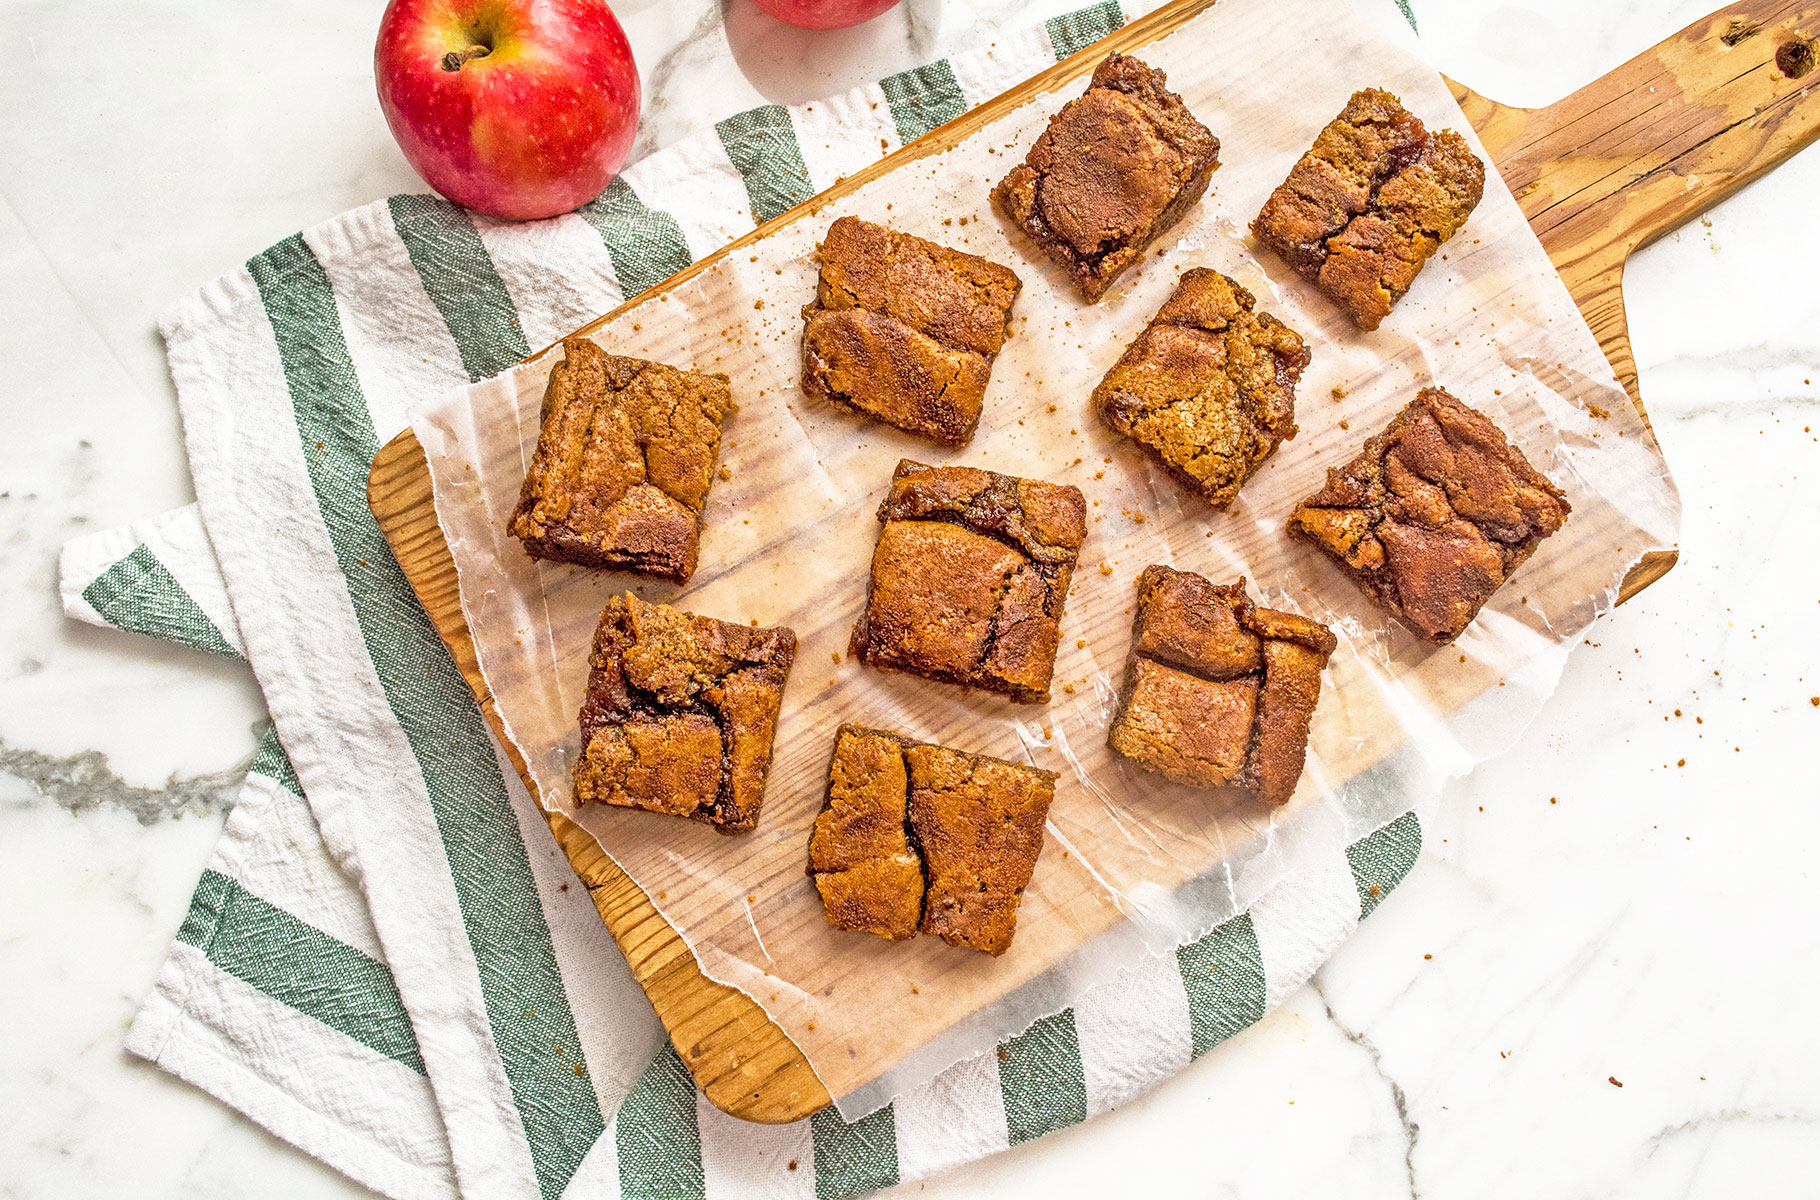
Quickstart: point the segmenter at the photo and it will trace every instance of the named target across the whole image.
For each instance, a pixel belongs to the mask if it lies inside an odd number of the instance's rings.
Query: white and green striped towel
[[[1249,1024],[1304,981],[1415,863],[1421,831],[1413,813],[1272,890],[1248,912],[1166,959],[1153,961],[855,1124],[828,1111],[791,1126],[751,1126],[718,1113],[698,1094],[392,558],[364,501],[369,462],[415,402],[496,372],[847,174],[1115,28],[1126,16],[1104,2],[973,54],[931,64],[813,106],[756,108],[635,164],[599,199],[574,215],[530,225],[493,225],[429,195],[393,196],[283,241],[174,307],[162,321],[199,503],[195,507],[70,543],[62,560],[63,600],[70,615],[248,660],[276,723],[255,751],[240,798],[127,1045],[361,1182],[391,1196],[555,1197],[844,1196],[923,1176],[1078,1122],[1144,1091]]]

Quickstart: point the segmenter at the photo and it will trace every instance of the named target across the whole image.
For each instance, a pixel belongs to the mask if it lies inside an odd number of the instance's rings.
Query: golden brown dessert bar
[[[730,403],[728,378],[610,354],[583,337],[564,341],[564,358],[552,370],[543,402],[539,439],[508,529],[533,557],[686,581],[697,561],[701,515],[719,446],[721,421]]]
[[[1165,85],[1166,75],[1134,58],[1114,53],[1098,64],[1086,93],[1065,105],[1051,120],[1026,157],[993,190],[996,205],[1068,273],[1079,294],[1089,302],[1097,301],[1118,275],[1136,262],[1155,239],[1175,225],[1204,193],[1218,163],[1219,141]]]
[[[809,867],[831,925],[899,940],[920,931],[997,956],[1009,948],[1015,934],[1018,910],[1043,846],[1045,817],[1054,796],[1054,772],[912,740],[884,731],[848,724],[840,727],[830,762],[828,792],[811,834]]]
[[[1446,644],[1463,632],[1490,597],[1543,540],[1560,528],[1571,509],[1563,493],[1527,461],[1490,419],[1437,387],[1424,389],[1344,467],[1328,469],[1326,485],[1294,509],[1288,530],[1314,544],[1347,570],[1367,595],[1432,641]]]
[[[1267,201],[1251,228],[1255,235],[1344,310],[1362,330],[1374,330],[1411,285],[1428,259],[1463,225],[1482,197],[1486,171],[1463,137],[1449,129],[1432,133],[1389,92],[1371,88],[1355,93]]]
[[[730,834],[751,830],[759,819],[783,689],[796,651],[795,633],[787,627],[761,628],[725,622],[642,601],[630,593],[608,600],[589,656],[591,669],[580,717],[582,753],[573,777],[578,803],[603,803],[692,818]]]
[[[977,428],[991,365],[1007,337],[1011,308],[1022,284],[1011,270],[982,258],[848,216],[832,223],[820,248],[821,269],[815,303],[804,308],[803,385],[806,395],[880,420],[913,434],[947,446],[964,446]]]
[[[1108,734],[1109,747],[1135,764],[1182,783],[1200,786],[1237,786],[1273,806],[1288,802],[1302,773],[1309,727],[1319,698],[1321,673],[1337,642],[1327,626],[1292,613],[1255,607],[1246,594],[1244,579],[1220,587],[1198,575],[1152,564],[1141,574],[1131,656],[1119,708]]]
[[[1093,406],[1107,425],[1135,441],[1185,488],[1217,507],[1229,505],[1245,482],[1283,441],[1295,437],[1295,386],[1311,358],[1302,337],[1269,314],[1255,312],[1254,296],[1233,280],[1213,270],[1198,268],[1184,272],[1174,292],[1093,391]]]
[[[935,680],[1002,693],[1022,702],[1046,702],[1059,638],[1059,622],[1085,530],[1085,505],[1080,489],[965,467],[932,467],[906,459],[900,462],[877,516],[883,525],[872,562],[867,602],[851,638],[851,652],[867,665],[904,671]]]

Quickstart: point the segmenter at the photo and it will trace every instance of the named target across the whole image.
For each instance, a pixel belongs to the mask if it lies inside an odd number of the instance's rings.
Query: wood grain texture
[[[1702,211],[1810,142],[1820,131],[1820,105],[1810,101],[1816,49],[1808,34],[1820,24],[1818,6],[1755,0],[1714,14],[1563,100],[1539,110],[1506,107],[1451,84],[1639,411],[1643,410],[1622,307],[1622,267],[1629,253]],[[740,1118],[769,1123],[795,1121],[825,1106],[831,1098],[790,1039],[743,993],[705,978],[681,938],[590,836],[561,815],[550,816],[551,827],[686,1064],[712,1104]],[[521,776],[523,765],[502,729],[462,615],[455,568],[436,520],[426,460],[408,430],[380,450],[369,478],[369,502],[392,549]],[[941,152],[1034,96],[1085,75],[1109,51],[1135,49],[1170,32],[1211,6],[1214,0],[1178,0],[896,152],[686,269],[655,290],[668,290],[834,198],[929,154]],[[1627,576],[1620,596],[1627,600],[1674,565],[1673,551],[1649,555]],[[590,333],[630,304],[578,330]]]

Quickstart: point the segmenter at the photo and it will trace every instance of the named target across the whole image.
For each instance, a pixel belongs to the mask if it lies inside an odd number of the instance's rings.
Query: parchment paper
[[[750,993],[794,1040],[850,1120],[1051,1012],[1145,954],[1165,952],[1243,910],[1294,866],[1337,853],[1512,742],[1555,686],[1570,646],[1611,603],[1628,564],[1677,537],[1678,500],[1662,459],[1509,193],[1492,171],[1482,204],[1377,332],[1366,335],[1249,238],[1244,226],[1354,89],[1385,86],[1429,124],[1476,137],[1391,4],[1368,0],[1228,0],[1142,52],[1223,142],[1208,196],[1102,303],[1090,307],[991,210],[987,194],[1084,78],[1040,98],[946,152],[914,162],[621,316],[595,335],[611,351],[729,374],[739,410],[727,420],[695,578],[687,588],[530,560],[504,530],[535,442],[541,393],[558,351],[431,404],[413,422],[432,466],[438,514],[459,570],[464,611],[499,712],[545,803],[590,830],[692,946],[706,974]],[[859,666],[845,655],[879,528],[873,515],[900,456],[1075,483],[1089,498],[1089,532],[1066,610],[1051,704],[1032,707]],[[849,720],[1060,771],[1045,844],[1011,950],[998,960],[924,936],[899,944],[829,928],[804,866],[836,726]],[[1496,596],[1457,644],[1436,650],[1375,608],[1333,565],[1283,532],[1291,508],[1431,380],[1489,414],[1571,498],[1573,517]],[[731,839],[684,819],[595,806],[576,812],[568,788],[591,635],[604,599],[625,588],[708,616],[794,628],[799,638],[760,828]],[[1312,730],[1308,767],[1292,804],[1272,813],[1232,795],[1175,787],[1112,757],[1104,742],[1129,646],[1135,576],[1158,561],[1224,581],[1246,575],[1259,601],[1322,619],[1340,636]],[[800,308],[815,291],[814,247],[830,221],[854,214],[1007,263],[1025,282],[973,444],[955,453],[805,401],[799,389]],[[1187,495],[1089,411],[1091,389],[1191,265],[1229,273],[1310,342],[1314,358],[1298,389],[1299,437],[1281,448],[1224,514]]]

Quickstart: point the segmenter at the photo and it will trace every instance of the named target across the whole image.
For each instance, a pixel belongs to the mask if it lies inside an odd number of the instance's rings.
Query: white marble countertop
[[[1305,991],[1144,1099],[1106,1117],[903,1192],[953,1198],[997,1195],[1751,1197],[1811,1195],[1820,1167],[1820,1036],[1808,1006],[1820,981],[1820,888],[1809,872],[1820,823],[1810,748],[1820,739],[1820,572],[1819,293],[1798,283],[1820,258],[1804,233],[1820,178],[1815,149],[1632,260],[1626,290],[1644,396],[1687,503],[1680,568],[1596,629],[1522,745],[1450,790],[1416,871]],[[419,186],[385,132],[369,78],[378,0],[150,3],[15,0],[0,27],[0,281],[0,904],[0,1196],[348,1196],[360,1190],[195,1090],[123,1054],[121,1037],[181,918],[264,709],[243,667],[63,620],[54,597],[54,556],[65,538],[160,511],[191,498],[155,317],[165,304],[281,237],[355,204]],[[768,24],[745,0],[615,0],[647,81],[641,148],[664,144],[751,103],[803,100],[971,46],[1082,0],[916,0],[860,30],[813,39]],[[1551,101],[1703,14],[1712,0],[1416,0],[1424,36],[1439,67],[1491,97],[1520,105]]]

